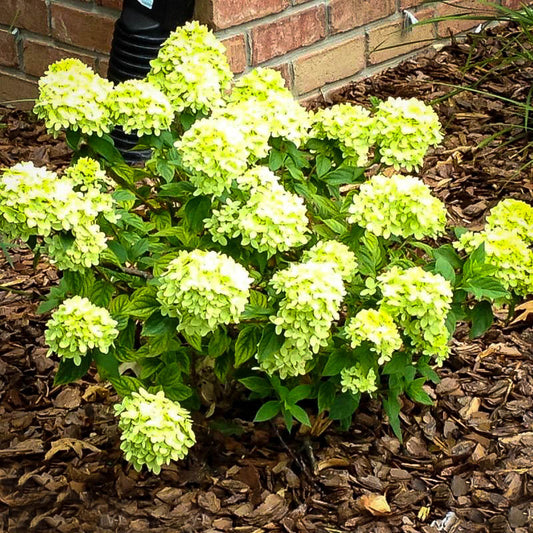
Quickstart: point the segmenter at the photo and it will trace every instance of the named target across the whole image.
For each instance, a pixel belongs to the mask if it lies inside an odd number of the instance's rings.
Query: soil
[[[218,408],[212,418],[195,417],[195,431],[199,441],[185,461],[164,468],[160,476],[135,472],[122,458],[116,421],[111,410],[117,396],[93,374],[70,386],[52,387],[57,363],[46,355],[43,332],[47,316],[35,314],[39,299],[59,278],[55,269],[41,260],[34,268],[30,252],[14,249],[10,265],[0,253],[0,530],[8,532],[184,532],[292,533],[349,531],[367,533],[533,532],[533,300],[522,304],[511,324],[502,315],[482,338],[472,340],[461,326],[452,342],[452,355],[439,372],[442,381],[431,389],[436,404],[430,408],[403,401],[404,445],[394,437],[378,404],[368,400],[362,405],[348,433],[331,426],[321,436],[312,438],[303,431],[290,435],[276,424],[251,424],[252,412]],[[443,145],[429,155],[421,176],[449,207],[451,219],[458,225],[480,228],[487,210],[503,197],[532,201],[533,186],[527,139],[520,125],[524,118],[506,101],[479,93],[463,91],[436,104],[447,134]],[[318,105],[344,101],[368,104],[370,96],[415,96],[430,102],[445,95],[453,86],[483,80],[477,89],[525,102],[532,83],[533,67],[516,61],[492,70],[491,60],[517,32],[505,28],[474,43],[472,39],[405,63],[372,78],[357,83]],[[68,165],[69,153],[63,140],[50,138],[41,124],[22,112],[0,107],[0,168],[26,159],[53,169]],[[483,65],[464,73],[462,67],[468,59]]]

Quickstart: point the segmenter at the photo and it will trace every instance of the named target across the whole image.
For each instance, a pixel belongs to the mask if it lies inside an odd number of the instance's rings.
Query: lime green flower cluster
[[[64,359],[72,359],[75,365],[81,365],[81,359],[88,351],[97,348],[100,352],[107,353],[118,335],[117,324],[106,309],[94,305],[86,298],[75,296],[64,301],[52,315],[51,319],[47,323],[45,334],[46,341],[49,346],[48,356],[54,353]]]
[[[227,107],[221,111],[227,116],[232,116],[241,123],[245,132],[255,137],[258,147],[264,147],[270,137],[281,137],[289,140],[299,147],[309,138],[309,132],[311,125],[311,118],[309,114],[294,98],[291,92],[285,87],[285,83],[279,71],[267,68],[257,68],[237,80],[229,97]],[[258,148],[258,157],[263,157],[262,152]]]
[[[391,359],[393,353],[401,348],[402,344],[402,339],[391,315],[386,311],[382,309],[377,310],[373,309],[365,309],[360,311],[346,323],[345,331],[350,341],[351,347],[355,348],[360,345],[363,341],[368,341],[372,343],[371,350],[375,352],[379,355],[378,364],[382,365]]]
[[[326,241],[320,241],[303,254],[302,261],[309,262],[309,261],[323,263],[332,263],[334,267],[340,274],[344,281],[348,282],[352,280],[358,265],[354,254],[346,245],[334,240],[328,240]]]
[[[426,237],[436,237],[444,232],[446,223],[446,209],[443,203],[432,195],[428,187],[420,180],[411,176],[393,175],[390,178],[382,175],[376,175],[361,186],[359,194],[354,195],[353,202],[349,208],[348,222],[358,224],[376,235],[388,238],[392,235],[406,237],[414,236],[417,240]]]
[[[511,199],[505,199],[500,202],[491,210],[487,220],[487,230],[499,229],[512,231],[518,237],[529,244],[533,243],[533,207],[522,201]]]
[[[71,58],[58,61],[50,66],[43,77],[39,81],[39,95],[35,103],[33,110],[39,118],[44,120],[48,130],[56,136],[61,129],[79,130],[86,134],[92,134],[103,135],[111,130],[111,119],[108,104],[108,97],[113,87],[112,83],[102,78],[80,60]]]
[[[251,169],[237,181],[249,180],[259,183],[248,192],[246,200],[242,202],[229,200],[219,209],[214,209],[211,218],[205,221],[205,226],[210,232],[214,241],[226,245],[228,238],[240,237],[243,246],[251,246],[260,252],[266,252],[270,258],[278,252],[286,251],[304,244],[309,240],[308,219],[306,215],[306,207],[302,198],[285,190],[276,177],[267,167],[257,167]]]
[[[363,393],[371,393],[377,391],[377,377],[373,368],[371,368],[366,371],[359,363],[356,365],[342,369],[340,374],[341,378],[341,382],[342,392],[351,392],[352,394]]]
[[[454,243],[455,248],[471,253],[483,243],[485,248],[486,255],[485,262],[493,266],[497,269],[492,274],[509,291],[519,295],[525,296],[533,292],[533,252],[526,241],[520,238],[520,226],[517,226],[517,231],[499,228],[489,228],[482,232],[467,232],[460,237],[459,241]]]
[[[437,146],[443,139],[440,122],[437,115],[432,108],[415,98],[405,99],[389,97],[386,101],[380,103],[374,116],[377,145],[383,162],[397,169],[404,168],[408,171],[419,168],[422,164],[425,155],[430,146]]]
[[[238,124],[234,121],[222,117],[197,120],[175,145],[181,154],[183,164],[189,171],[190,180],[197,188],[197,193],[218,196],[231,187],[233,181],[247,170],[250,153],[247,149],[246,140]]]
[[[404,333],[410,338],[415,348],[430,356],[434,356],[440,365],[447,358],[449,350],[448,345],[449,335],[446,325],[446,319],[451,307],[453,292],[450,283],[440,275],[427,272],[418,266],[403,270],[395,266],[388,271],[378,277],[379,286],[382,292],[381,309],[389,314],[404,329]]]
[[[185,110],[207,114],[209,110],[223,104],[223,93],[228,88],[233,75],[229,66],[224,47],[207,27],[195,21],[187,23],[172,33],[162,46],[156,59],[151,61],[151,70],[147,76],[147,80],[160,88],[169,100],[175,112],[179,113]]]
[[[261,369],[270,374],[277,372],[283,380],[288,376],[297,376],[305,373],[306,364],[320,348],[327,345],[333,321],[339,318],[339,309],[345,293],[342,275],[332,262],[308,262],[291,264],[287,269],[276,272],[271,279],[270,285],[277,294],[284,294],[276,314],[270,317],[271,322],[275,324],[277,334],[284,334],[285,340],[280,351],[260,363]]]
[[[122,127],[127,134],[136,132],[138,136],[154,134],[159,135],[161,131],[168,130],[172,123],[174,112],[168,99],[158,87],[145,80],[127,80],[115,86],[109,97],[109,106],[112,119],[114,124]]]
[[[347,163],[353,166],[362,167],[369,163],[369,153],[375,141],[374,119],[368,110],[360,106],[343,103],[316,112],[314,116],[312,136],[319,139],[326,139],[337,141],[340,149]]]
[[[84,192],[92,190],[101,191],[106,189],[113,185],[113,181],[108,177],[106,173],[101,167],[99,162],[94,159],[87,157],[80,157],[74,164],[65,170],[65,178],[68,178],[74,185],[77,190]],[[113,205],[109,205],[110,210]]]
[[[115,413],[119,418],[119,427],[122,432],[121,437],[121,448],[125,454],[126,460],[132,463],[136,471],[140,471],[144,465],[153,473],[160,474],[161,466],[175,460],[183,459],[196,441],[189,412],[178,403],[169,400],[161,390],[156,394],[151,394],[142,388],[137,392],[133,392],[124,398],[120,404],[115,405]]]
[[[203,336],[213,331],[221,324],[238,323],[249,297],[249,291],[252,280],[245,268],[226,255],[212,251],[193,250],[195,251],[180,251],[175,259],[171,261],[167,269],[160,278],[160,286],[156,297],[162,305],[162,314],[180,318],[178,329],[190,334]]]
[[[106,247],[106,237],[95,221],[101,212],[111,222],[116,221],[113,198],[108,194],[99,190],[107,180],[97,161],[87,158],[80,158],[76,164],[67,171],[62,179],[56,174],[43,168],[37,168],[30,162],[20,163],[5,171],[0,181],[0,226],[3,233],[12,239],[20,238],[26,241],[31,235],[44,237],[46,253],[50,256],[51,261],[63,269],[79,270],[97,264],[101,253]]]

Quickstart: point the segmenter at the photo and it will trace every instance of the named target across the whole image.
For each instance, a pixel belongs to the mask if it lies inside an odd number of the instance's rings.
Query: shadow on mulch
[[[506,326],[501,319],[482,339],[468,340],[466,329],[460,327],[452,343],[452,356],[439,372],[443,381],[433,389],[434,407],[417,406],[405,399],[402,413],[405,441],[403,446],[394,438],[378,405],[368,400],[359,411],[349,432],[341,433],[332,428],[313,441],[304,432],[292,436],[267,424],[252,425],[242,411],[217,409],[214,418],[232,421],[232,435],[222,434],[200,415],[194,421],[199,442],[185,461],[164,468],[159,477],[133,471],[122,458],[112,406],[116,399],[108,385],[98,383],[93,374],[71,386],[52,388],[57,363],[46,357],[43,333],[46,317],[35,315],[38,299],[58,280],[56,270],[41,261],[34,270],[30,253],[16,250],[12,256],[13,268],[0,258],[0,285],[19,292],[0,292],[0,530],[10,532],[240,532],[337,532],[527,532],[533,530],[533,314],[531,301],[514,323]],[[455,224],[480,228],[486,211],[501,198],[508,197],[532,201],[531,169],[519,170],[530,157],[520,140],[499,150],[500,139],[480,149],[480,142],[498,130],[500,123],[519,120],[508,106],[479,95],[463,93],[437,106],[447,133],[443,146],[430,155],[422,175],[449,207]],[[457,84],[466,80],[460,69],[469,50],[468,42],[403,64],[380,75],[357,83],[331,100],[368,103],[368,95],[437,98],[448,90],[438,82]],[[26,159],[55,168],[68,164],[68,151],[63,141],[51,139],[41,125],[20,112],[0,109],[0,167]],[[488,79],[484,88],[525,100],[533,75],[532,67],[499,71],[496,79]],[[488,37],[481,50],[490,56],[499,45],[498,37]],[[383,496],[392,510],[386,513]],[[205,398],[212,393],[206,385]]]

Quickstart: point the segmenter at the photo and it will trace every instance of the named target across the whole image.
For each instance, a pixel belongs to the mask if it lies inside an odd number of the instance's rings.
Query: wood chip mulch
[[[394,438],[377,403],[368,400],[362,405],[349,432],[341,433],[332,427],[315,439],[302,432],[291,435],[270,424],[252,425],[253,409],[218,408],[212,418],[195,417],[198,444],[185,461],[164,468],[160,476],[137,473],[121,458],[118,429],[111,408],[117,397],[92,374],[75,385],[54,388],[52,384],[57,362],[47,357],[43,334],[46,317],[36,315],[38,300],[57,280],[57,271],[42,261],[33,269],[31,253],[16,249],[12,254],[12,267],[0,256],[0,286],[17,292],[0,291],[0,531],[92,532],[277,533],[373,532],[378,533],[533,532],[533,301],[524,304],[514,322],[505,326],[502,316],[482,339],[470,340],[465,328],[460,327],[452,343],[452,356],[440,371],[441,383],[433,387],[434,407],[420,407],[405,400],[402,415],[405,438],[403,446]],[[480,94],[463,92],[436,105],[447,133],[443,146],[431,154],[421,175],[447,204],[454,223],[479,228],[488,209],[504,196],[531,201],[533,191],[526,140],[512,138],[522,131],[518,126],[484,145],[483,141],[500,131],[503,125],[521,123],[511,105]],[[462,67],[469,53],[480,59],[493,57],[512,28],[486,38],[480,45],[458,43],[437,53],[414,60],[357,84],[334,96],[330,103],[344,101],[367,103],[369,95],[415,97],[430,101],[451,90],[445,84],[462,85],[488,71],[463,73]],[[8,166],[25,159],[56,169],[69,163],[65,142],[48,137],[42,125],[21,112],[0,108],[0,166]],[[488,76],[480,88],[525,102],[533,77],[531,65],[507,66]],[[222,421],[231,422],[230,431],[220,432]],[[207,384],[202,394],[207,398],[214,393]]]

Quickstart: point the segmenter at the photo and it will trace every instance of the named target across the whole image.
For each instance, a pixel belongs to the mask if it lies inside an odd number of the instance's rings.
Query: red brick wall
[[[402,33],[402,9],[408,9],[420,19],[453,12],[453,6],[435,5],[419,7],[423,0],[196,0],[196,18],[214,29],[227,47],[233,71],[238,74],[258,65],[278,68],[295,94],[303,98],[314,96],[321,90],[328,90],[388,66],[425,45],[434,38],[448,36],[450,32],[465,31],[472,23],[437,23],[416,27],[412,32]],[[120,12],[122,0],[0,0],[0,101],[34,98],[38,78],[50,63],[64,57],[78,57],[104,76],[107,69],[107,54],[110,48],[114,23]],[[472,5],[473,0],[454,0],[455,3]],[[502,0],[507,5],[514,6],[517,0]]]

